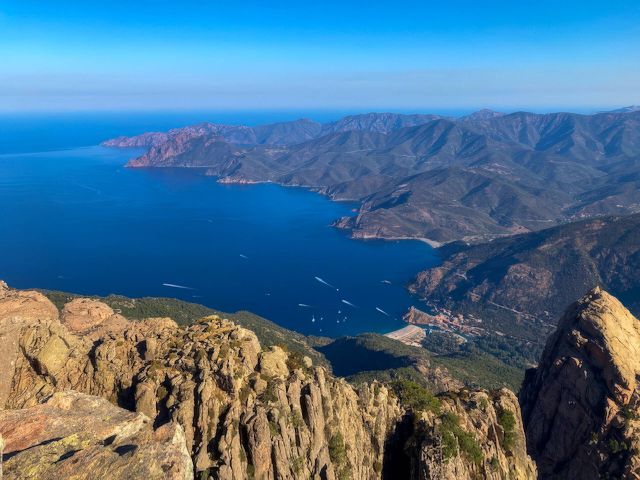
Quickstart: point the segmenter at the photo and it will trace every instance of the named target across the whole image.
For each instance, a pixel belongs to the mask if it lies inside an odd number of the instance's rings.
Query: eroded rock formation
[[[276,346],[264,351],[254,333],[214,315],[182,328],[169,318],[150,318],[132,323],[98,300],[77,299],[65,305],[60,313],[45,296],[37,292],[15,291],[0,283],[0,367],[5,373],[0,382],[0,408],[24,412],[25,408],[52,410],[51,400],[57,393],[71,390],[102,397],[123,408],[143,414],[157,430],[144,435],[162,435],[161,431],[184,432],[184,448],[190,453],[197,478],[244,479],[277,479],[470,478],[481,474],[488,478],[534,478],[535,468],[525,453],[518,406],[512,393],[462,390],[438,396],[438,410],[419,414],[407,409],[386,386],[375,382],[356,388],[312,363],[308,357],[291,354]],[[426,454],[433,443],[447,446],[441,458],[431,458]],[[499,416],[508,410],[515,420],[505,427]],[[145,477],[132,471],[131,479]]]
[[[465,389],[439,396],[440,410],[421,413],[404,448],[410,458],[410,478],[414,480],[498,479],[536,479],[536,468],[534,462],[527,456],[519,405],[514,393],[506,389],[490,392],[482,390],[471,391]]]

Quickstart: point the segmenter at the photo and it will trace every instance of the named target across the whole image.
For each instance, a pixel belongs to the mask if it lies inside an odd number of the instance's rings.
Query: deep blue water
[[[418,303],[402,287],[418,270],[437,263],[437,255],[428,245],[418,242],[356,241],[328,225],[335,219],[350,212],[354,205],[336,203],[309,191],[272,185],[236,186],[221,185],[197,172],[174,169],[126,169],[123,164],[137,151],[86,147],[58,150],[59,144],[34,137],[34,125],[25,121],[29,128],[20,129],[14,124],[4,127],[20,134],[0,142],[10,152],[44,150],[39,153],[0,153],[0,277],[14,287],[55,289],[85,294],[141,296],[169,296],[205,304],[224,311],[249,310],[302,333],[334,336],[369,331],[390,331],[403,325],[399,317],[410,305]],[[75,137],[67,132],[68,142],[82,145],[139,128],[122,116],[120,131],[83,120],[66,120],[76,128]],[[52,119],[48,127],[39,120],[43,132],[62,128]],[[163,120],[168,127],[181,125],[176,118]],[[339,288],[339,292],[315,280],[316,276]],[[191,289],[169,288],[162,283],[185,286]]]

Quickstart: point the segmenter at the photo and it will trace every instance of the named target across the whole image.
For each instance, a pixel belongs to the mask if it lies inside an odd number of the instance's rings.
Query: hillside
[[[132,320],[139,320],[154,317],[170,317],[179,325],[187,326],[208,315],[218,315],[254,332],[264,347],[278,346],[296,357],[308,356],[316,365],[320,365],[358,386],[362,381],[412,380],[435,391],[441,391],[464,385],[476,387],[491,388],[507,387],[515,390],[519,387],[526,364],[521,361],[505,363],[501,357],[504,353],[502,344],[498,350],[465,350],[445,351],[431,344],[425,344],[425,348],[412,347],[379,334],[365,333],[352,337],[341,337],[334,339],[323,337],[309,337],[282,327],[271,321],[247,311],[231,313],[221,312],[202,305],[169,298],[150,297],[132,298],[116,295],[104,297],[89,297],[108,305],[116,312]],[[69,302],[77,298],[86,298],[72,293],[42,290],[42,293],[60,309]],[[358,352],[360,362],[353,362],[353,352]]]
[[[442,248],[443,261],[442,265],[420,273],[411,287],[412,291],[426,298],[434,306],[482,319],[486,328],[539,343],[555,326],[555,320],[571,302],[595,286],[602,286],[627,303],[633,312],[640,311],[637,295],[640,287],[640,214],[621,217],[605,217],[572,223],[535,232],[503,238],[479,245],[452,244]]]

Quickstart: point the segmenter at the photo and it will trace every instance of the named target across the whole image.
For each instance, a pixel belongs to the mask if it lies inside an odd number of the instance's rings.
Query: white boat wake
[[[319,282],[327,286],[336,290],[337,291],[339,291],[339,289],[322,279],[322,278],[315,276],[314,278]]]
[[[187,286],[186,286],[168,283],[163,283],[162,285],[166,287],[181,289],[189,290],[193,290],[195,289]]]

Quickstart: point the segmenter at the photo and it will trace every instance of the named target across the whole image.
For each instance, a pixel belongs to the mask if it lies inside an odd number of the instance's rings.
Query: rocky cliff
[[[640,322],[616,299],[597,287],[569,308],[560,322],[557,331],[548,341],[538,367],[527,372],[520,396],[529,452],[537,462],[541,479],[559,479],[640,478],[640,433],[638,377],[640,373]]]
[[[457,392],[440,395],[430,409],[418,413],[408,429],[410,433],[403,445],[405,454],[408,458],[409,472],[407,476],[389,476],[389,478],[409,478],[413,480],[422,480],[494,479],[536,479],[536,466],[527,455],[519,406],[516,396],[510,391],[505,389],[489,392],[482,390],[471,391],[463,389]]]
[[[424,409],[424,401],[415,403],[416,394],[431,395],[410,383],[400,393],[376,382],[355,387],[312,364],[310,358],[289,353],[278,347],[263,349],[254,333],[213,315],[182,328],[169,318],[153,318],[132,322],[97,300],[76,298],[59,311],[44,295],[33,291],[15,291],[0,283],[0,368],[7,373],[0,378],[0,408],[9,410],[2,415],[23,415],[24,408],[56,415],[56,392],[76,391],[101,397],[150,419],[155,431],[144,435],[167,438],[166,431],[184,433],[184,448],[190,453],[197,477],[229,479],[330,478],[430,478],[437,467],[443,472],[441,478],[461,478],[484,475],[488,478],[533,478],[534,466],[524,453],[524,441],[516,398],[508,392],[461,391],[442,394]],[[437,442],[439,455],[430,457],[432,442]],[[513,418],[505,424],[500,417],[508,410]],[[131,469],[131,479],[144,476]],[[0,435],[8,435],[0,421]],[[103,434],[101,429],[91,439]]]

